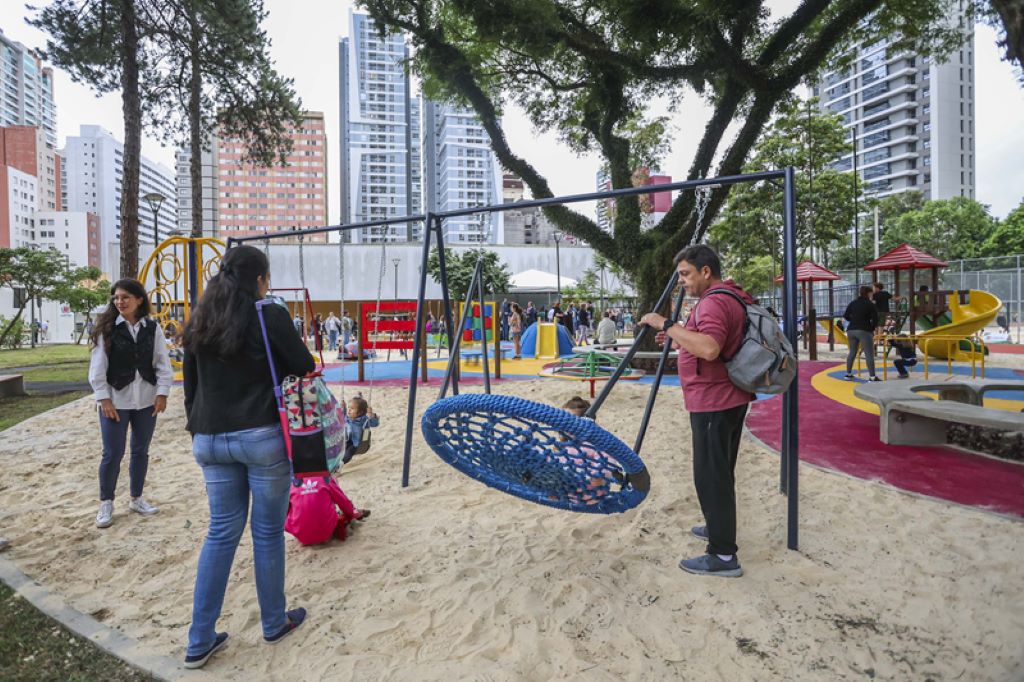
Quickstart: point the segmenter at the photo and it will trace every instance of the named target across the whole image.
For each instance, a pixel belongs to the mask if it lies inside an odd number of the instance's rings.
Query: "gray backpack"
[[[784,393],[797,374],[797,358],[792,347],[775,318],[766,310],[759,305],[746,303],[739,295],[727,288],[709,290],[708,295],[722,293],[730,296],[745,308],[746,322],[741,344],[737,352],[730,358],[722,357],[732,383],[741,389],[752,393],[773,394]],[[697,307],[694,311],[696,324]]]

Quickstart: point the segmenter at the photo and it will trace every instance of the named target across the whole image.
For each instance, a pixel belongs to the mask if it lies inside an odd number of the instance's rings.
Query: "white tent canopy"
[[[554,292],[558,290],[558,284],[559,278],[554,274],[534,269],[530,269],[514,275],[509,279],[509,289],[510,293]],[[562,288],[574,287],[578,280],[562,276],[560,279]]]

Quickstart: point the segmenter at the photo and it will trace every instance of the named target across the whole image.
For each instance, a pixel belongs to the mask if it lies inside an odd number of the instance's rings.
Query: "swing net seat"
[[[624,512],[640,504],[649,492],[649,475],[641,459],[626,444],[590,420],[550,406],[510,396],[483,394],[462,394],[440,400],[427,409],[422,419],[422,431],[427,442],[440,458],[461,472],[491,487],[533,502],[569,511],[600,514]]]

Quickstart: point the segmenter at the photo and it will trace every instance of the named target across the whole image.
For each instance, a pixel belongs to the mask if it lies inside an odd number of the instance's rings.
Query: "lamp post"
[[[159,246],[158,221],[159,211],[166,197],[158,192],[151,192],[142,196],[149,205],[154,217],[153,226],[153,232],[154,246]]]
[[[559,248],[560,242],[563,236],[563,233],[557,231],[552,233],[552,238],[554,239],[556,248],[556,276],[557,298],[558,302],[561,303],[561,288],[560,265],[560,253]]]
[[[401,259],[396,257],[391,260],[394,266],[394,297],[397,302],[398,299],[398,269]]]

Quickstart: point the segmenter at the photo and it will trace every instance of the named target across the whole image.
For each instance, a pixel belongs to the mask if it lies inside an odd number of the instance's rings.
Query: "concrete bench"
[[[1024,414],[982,407],[983,396],[986,392],[996,390],[1024,390],[1024,382],[1004,380],[953,379],[944,381],[920,380],[895,384],[873,383],[859,385],[855,388],[855,396],[880,405],[880,441],[889,444],[946,444],[948,424],[965,424],[1006,431],[1024,431]],[[934,400],[924,392],[939,392],[939,400]]]
[[[1024,431],[1024,414],[949,401],[911,400],[894,402],[888,405],[880,425],[880,438],[883,443],[902,445],[916,444],[927,445],[940,445],[947,443],[947,427],[952,424],[964,424],[1005,431]]]
[[[23,374],[18,374],[4,375],[0,374],[0,397],[10,397],[23,396],[27,395],[24,388]]]

